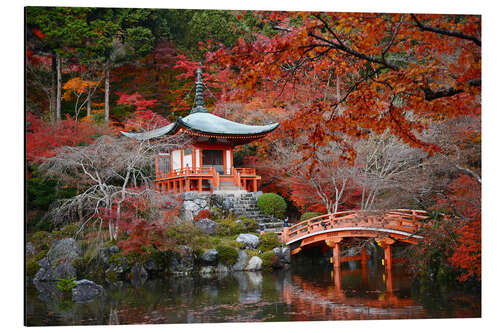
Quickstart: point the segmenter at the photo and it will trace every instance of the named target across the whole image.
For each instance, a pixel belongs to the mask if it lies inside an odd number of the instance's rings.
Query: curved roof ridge
[[[272,131],[278,127],[280,123],[273,123],[265,125],[249,125],[235,122],[209,113],[201,112],[194,112],[183,118],[177,118],[176,121],[166,126],[149,131],[140,133],[121,132],[124,136],[138,140],[146,140],[155,139],[165,135],[174,135],[180,127],[184,128],[191,131],[206,134],[239,136],[256,135],[264,135]]]

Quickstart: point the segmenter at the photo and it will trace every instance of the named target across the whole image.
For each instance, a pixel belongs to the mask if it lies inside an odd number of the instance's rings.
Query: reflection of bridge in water
[[[385,292],[374,293],[373,297],[349,295],[346,291],[342,289],[342,279],[340,270],[335,270],[334,277],[335,282],[329,289],[304,279],[297,275],[292,276],[293,283],[285,285],[283,289],[283,299],[288,304],[293,304],[300,312],[295,313],[297,317],[295,320],[308,320],[308,314],[313,313],[332,320],[386,319],[396,318],[400,319],[409,318],[420,318],[425,317],[425,310],[421,305],[415,304],[413,300],[409,298],[399,298],[394,291],[393,284],[393,272],[389,271],[384,275],[385,279],[386,288]],[[354,270],[347,270],[342,273],[343,276],[350,275],[361,275],[363,284],[367,286],[368,272],[366,266],[360,269]]]
[[[422,317],[424,312],[423,306],[415,305],[412,299],[398,297],[394,292],[392,267],[394,262],[406,259],[404,258],[393,259],[392,252],[392,246],[397,243],[417,244],[423,237],[417,234],[427,219],[426,211],[398,209],[384,212],[380,211],[347,211],[323,215],[301,222],[283,230],[282,239],[291,249],[291,254],[296,255],[305,249],[321,247],[324,252],[328,247],[333,248],[333,285],[329,288],[320,287],[309,281],[303,280],[297,275],[293,276],[294,283],[286,286],[283,293],[285,301],[289,304],[293,303],[305,313],[309,311],[316,313],[321,313],[333,319],[369,319],[408,318]],[[368,256],[365,248],[361,247],[359,255],[341,257],[341,245],[353,240],[369,238],[376,240],[377,244],[384,248],[384,260],[385,272],[383,276],[385,284],[385,292],[378,292],[378,297],[372,297],[348,295],[342,287],[342,276],[353,275],[360,275],[363,285],[368,286],[368,270],[367,266]],[[341,262],[360,260],[361,269],[341,271]]]

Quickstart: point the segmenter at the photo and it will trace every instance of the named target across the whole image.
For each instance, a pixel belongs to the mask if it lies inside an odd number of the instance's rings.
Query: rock
[[[248,248],[255,249],[258,247],[259,243],[259,237],[256,236],[252,234],[239,234],[239,235],[236,240],[237,241],[245,244]]]
[[[66,238],[55,242],[47,253],[47,257],[52,266],[53,265],[62,261],[67,261],[71,262],[74,259],[82,255],[82,250],[78,243],[72,238]]]
[[[139,263],[135,263],[132,267],[132,268],[130,272],[130,279],[132,280],[139,281],[143,281],[147,280],[148,276],[148,274],[143,265]]]
[[[218,264],[216,269],[218,273],[228,273],[229,271],[229,267],[220,263]]]
[[[143,265],[146,270],[148,273],[153,275],[161,272],[165,270],[166,266],[166,258],[163,257],[163,255],[160,257],[154,257],[156,258],[150,257],[148,258]]]
[[[194,203],[202,209],[206,208],[207,207],[207,203],[204,199],[198,198],[194,200]]]
[[[290,250],[288,247],[284,247],[280,248],[281,247],[277,247],[273,249],[281,264],[285,265],[286,264],[290,264],[291,260]]]
[[[100,285],[99,285],[94,282],[89,280],[84,279],[76,281],[76,286],[72,290],[72,299],[77,303],[83,303],[88,302],[92,300],[96,297],[104,295],[104,288]]]
[[[40,269],[36,274],[33,280],[36,281],[54,281],[58,279],[70,278],[76,276],[76,270],[72,264],[72,259],[79,257],[75,255],[81,250],[79,246],[75,247],[76,242],[71,246],[72,242],[65,242],[61,243],[62,240],[53,245],[49,251],[47,256],[38,261]],[[62,252],[63,247],[69,250],[66,258]],[[74,242],[73,238],[68,240],[70,240]]]
[[[120,252],[120,249],[115,245],[111,245],[113,246],[106,247],[99,249],[99,253],[98,255],[101,262],[105,264],[108,264],[108,261],[112,255],[113,255]]]
[[[121,257],[115,262],[111,262],[105,272],[105,276],[107,280],[114,281],[122,279],[125,277],[125,273],[129,270],[129,266],[127,261],[125,257]]]
[[[201,276],[206,278],[211,277],[214,271],[214,268],[211,266],[204,266],[200,268],[199,272]]]
[[[246,270],[253,271],[257,270],[261,270],[262,266],[262,259],[257,256],[253,256],[249,261],[246,267]]]
[[[54,267],[45,264],[43,268],[40,264],[40,262],[47,262],[49,261],[45,258],[39,261],[40,270],[36,274],[33,280],[36,281],[55,281],[59,279],[70,278],[76,276],[76,270],[70,262],[62,262]]]
[[[189,211],[193,213],[193,215],[197,215],[196,214],[200,209],[200,208],[195,202],[191,201],[184,201],[183,204],[183,208],[187,211]]]
[[[30,257],[34,255],[35,253],[35,249],[32,243],[31,242],[27,242],[26,245],[25,250],[26,248],[26,253],[25,251],[26,257]]]
[[[169,266],[169,271],[174,274],[186,274],[192,271],[194,267],[194,257],[192,249],[188,246],[180,246],[180,251],[172,256]]]
[[[248,256],[245,250],[239,250],[238,253],[238,258],[236,263],[232,266],[232,270],[235,271],[240,271],[245,270],[246,267],[248,263]]]
[[[196,199],[197,198],[197,194],[194,192],[185,192],[181,194],[181,198],[185,201],[192,201]]]
[[[194,222],[195,227],[196,227],[204,233],[206,234],[213,235],[216,233],[217,229],[218,223],[210,219],[206,218]]]
[[[217,250],[213,249],[209,249],[202,254],[201,259],[204,264],[212,265],[216,265],[217,261],[217,254],[218,256]]]

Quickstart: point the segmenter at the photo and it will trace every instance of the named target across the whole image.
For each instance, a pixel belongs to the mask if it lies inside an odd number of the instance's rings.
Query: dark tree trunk
[[[110,81],[110,67],[109,60],[107,60],[105,66],[105,91],[104,110],[105,122],[109,122],[110,111],[109,108],[109,101]]]
[[[62,80],[61,67],[62,67],[60,55],[56,55],[56,59],[57,67],[56,65],[57,71],[57,82],[56,103],[55,115],[56,113],[56,120],[61,120],[61,100]]]
[[[54,52],[51,56],[52,63],[51,64],[52,75],[51,78],[51,89],[50,96],[51,94],[49,105],[50,118],[54,121],[57,119],[55,101],[56,101],[57,89],[57,59],[55,54]]]

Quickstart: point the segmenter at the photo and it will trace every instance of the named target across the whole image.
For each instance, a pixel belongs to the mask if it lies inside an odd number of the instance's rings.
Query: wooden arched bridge
[[[384,249],[386,269],[392,269],[392,251],[391,246],[398,241],[415,244],[423,238],[418,232],[427,218],[427,212],[422,210],[397,209],[388,211],[346,211],[323,215],[306,220],[282,230],[282,241],[290,246],[292,256],[298,253],[304,248],[327,245],[333,248],[333,261],[334,267],[339,267],[344,258],[340,257],[340,244],[343,239],[352,238],[374,238]],[[366,264],[367,256],[363,248],[359,256],[346,258],[350,260],[361,260],[362,265]]]

